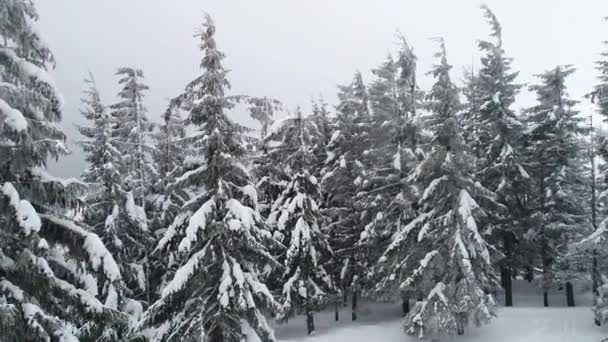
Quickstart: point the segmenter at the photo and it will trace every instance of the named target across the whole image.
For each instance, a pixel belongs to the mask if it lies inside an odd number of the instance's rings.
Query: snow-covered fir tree
[[[273,236],[287,247],[287,251],[279,260],[284,266],[281,285],[281,318],[286,319],[302,311],[306,316],[308,335],[315,331],[314,320],[314,312],[321,308],[335,291],[333,281],[326,267],[332,256],[332,252],[327,237],[322,229],[323,218],[319,210],[319,202],[321,198],[320,185],[315,177],[307,170],[314,157],[313,149],[310,143],[312,137],[305,128],[306,123],[299,109],[295,118],[285,120],[283,130],[290,139],[283,140],[284,148],[292,151],[289,160],[291,175],[290,180],[286,188],[272,206],[267,222],[274,229]]]
[[[285,172],[281,169],[282,163],[276,159],[278,157],[277,153],[271,153],[272,147],[268,145],[272,142],[272,136],[271,132],[274,119],[275,113],[282,109],[282,105],[280,101],[266,97],[248,97],[245,102],[247,103],[250,117],[258,122],[260,126],[259,148],[254,158],[252,167],[254,176],[259,193],[258,200],[258,207],[262,216],[267,217],[271,206],[285,188],[288,178]]]
[[[405,293],[414,292],[422,299],[404,319],[405,332],[422,338],[434,338],[446,334],[462,333],[465,327],[470,324],[478,325],[489,321],[495,313],[495,304],[489,292],[498,284],[491,258],[492,247],[485,241],[483,222],[485,215],[484,206],[497,206],[495,195],[474,180],[469,157],[456,116],[460,107],[457,89],[451,81],[449,74],[451,66],[447,64],[444,44],[441,40],[441,50],[437,55],[439,62],[430,73],[437,79],[428,95],[431,115],[427,123],[433,135],[431,150],[415,171],[413,179],[423,192],[418,204],[420,211],[416,217],[407,224],[399,226],[387,248],[378,262],[379,281],[375,288],[381,289],[389,283],[396,283],[396,289]]]
[[[141,207],[145,207],[145,198],[151,186],[155,170],[150,167],[149,156],[151,149],[146,140],[146,133],[153,128],[147,116],[147,111],[143,103],[144,91],[150,89],[143,82],[143,70],[127,67],[122,67],[117,70],[116,74],[119,78],[118,84],[123,88],[118,92],[119,101],[111,105],[112,115],[117,123],[115,130],[121,145],[125,168],[123,176],[126,188],[134,193],[135,203]]]
[[[203,73],[188,84],[183,97],[187,103],[188,119],[197,129],[191,141],[196,147],[196,156],[202,160],[201,165],[179,176],[200,192],[184,204],[173,222],[157,245],[154,253],[168,259],[175,259],[179,266],[172,280],[162,289],[160,299],[149,308],[142,325],[151,341],[240,341],[249,333],[264,341],[274,341],[273,331],[264,317],[275,310],[274,298],[264,283],[261,275],[264,268],[275,266],[276,262],[267,251],[266,240],[270,239],[270,233],[264,229],[260,215],[255,209],[256,189],[251,183],[249,173],[241,162],[245,150],[239,136],[239,126],[229,120],[224,111],[230,105],[225,93],[229,85],[222,62],[224,54],[217,49],[214,37],[215,25],[207,14],[199,36],[203,55],[201,66]]]
[[[579,243],[585,251],[591,251],[593,259],[592,288],[594,298],[593,309],[595,316],[595,321],[597,325],[608,323],[608,286],[604,280],[607,268],[599,266],[600,261],[606,258],[608,230],[608,224],[606,212],[608,196],[608,139],[608,135],[597,128],[597,133],[592,129],[591,144],[597,142],[597,152],[591,154],[591,158],[596,158],[596,153],[602,162],[597,168],[598,173],[592,190],[592,228],[596,230]],[[589,95],[591,102],[595,105],[596,111],[602,118],[604,122],[608,122],[608,42],[604,42],[605,48],[599,60],[595,61],[598,81]],[[595,163],[592,163],[592,172],[594,170]]]
[[[542,281],[544,306],[548,306],[548,288],[550,284],[552,263],[558,255],[560,248],[571,240],[571,236],[581,236],[581,230],[589,227],[587,205],[582,197],[588,193],[580,190],[586,182],[585,175],[581,168],[580,156],[587,152],[581,149],[580,138],[588,130],[581,125],[582,119],[573,107],[578,103],[567,96],[565,79],[575,71],[571,66],[559,66],[538,76],[541,83],[530,87],[537,95],[538,104],[526,110],[526,119],[528,127],[525,144],[527,151],[527,168],[533,181],[532,197],[533,217],[536,229],[529,233],[534,240],[540,253],[539,258],[543,273]]]
[[[188,193],[177,187],[173,187],[173,181],[188,155],[184,140],[186,137],[186,127],[184,121],[181,117],[177,104],[172,101],[162,117],[163,121],[158,127],[158,131],[153,134],[154,142],[155,146],[152,152],[152,158],[157,174],[158,174],[153,188],[155,195],[153,201],[155,210],[153,228],[156,229],[163,229],[169,226],[177,214],[181,206],[188,198]]]
[[[78,126],[79,133],[85,138],[78,142],[85,153],[89,165],[82,175],[82,179],[90,186],[84,198],[84,222],[92,228],[101,238],[117,261],[125,283],[118,293],[118,307],[133,316],[133,320],[139,319],[143,310],[143,305],[140,301],[147,299],[148,281],[142,261],[142,252],[149,244],[150,237],[140,228],[142,224],[136,210],[141,208],[134,206],[132,194],[124,190],[121,173],[124,169],[123,160],[116,131],[117,122],[103,104],[92,74],[84,82],[89,86],[84,92],[82,115],[91,122],[91,126]]]
[[[339,103],[336,108],[335,127],[328,145],[322,179],[323,205],[325,214],[329,220],[328,232],[330,243],[335,254],[335,267],[333,271],[336,282],[343,292],[350,291],[352,298],[352,320],[357,320],[357,302],[360,290],[361,275],[365,259],[364,251],[358,245],[360,235],[366,223],[361,213],[362,207],[356,197],[365,179],[368,168],[366,151],[370,148],[370,132],[371,118],[368,107],[368,97],[367,90],[360,72],[356,72],[351,83],[345,86],[340,86],[338,95]]]
[[[62,99],[47,70],[53,63],[53,54],[42,40],[33,23],[39,19],[33,2],[25,0],[0,1],[0,253],[0,325],[3,341],[86,341],[90,340],[121,341],[126,340],[126,316],[118,311],[117,299],[121,278],[117,264],[100,239],[89,227],[78,225],[64,216],[71,209],[75,209],[79,203],[78,197],[84,193],[85,185],[75,180],[65,180],[52,177],[44,171],[48,158],[57,158],[68,152],[64,146],[65,136],[56,125],[61,117]]]
[[[512,280],[516,268],[530,268],[529,256],[530,246],[524,237],[528,224],[527,191],[529,187],[529,176],[523,164],[524,158],[521,144],[524,125],[519,117],[512,108],[521,85],[514,83],[518,73],[511,71],[512,60],[505,56],[502,38],[502,28],[496,16],[487,6],[481,6],[485,17],[491,28],[492,41],[480,41],[478,45],[482,53],[481,66],[468,88],[474,92],[471,105],[475,106],[475,100],[479,101],[478,113],[467,122],[467,126],[474,130],[472,138],[473,154],[479,158],[477,172],[480,182],[499,196],[500,200],[508,209],[506,213],[499,215],[494,215],[492,243],[504,254],[499,264],[502,284],[505,291],[505,306],[512,306]],[[519,253],[513,253],[517,249]]]
[[[144,74],[141,70],[128,67],[120,67],[115,74],[119,77],[118,84],[122,87],[118,93],[118,101],[110,106],[113,123],[113,135],[122,156],[120,168],[121,176],[121,184],[122,210],[118,210],[118,215],[124,217],[123,221],[129,222],[117,229],[120,247],[115,254],[127,275],[126,267],[130,268],[129,274],[134,276],[129,287],[134,293],[134,297],[151,303],[151,290],[149,286],[148,253],[154,240],[150,227],[149,208],[147,195],[150,195],[157,172],[150,160],[150,156],[154,149],[150,144],[146,136],[153,126],[149,121],[143,101],[145,92],[149,87],[143,83]]]
[[[424,153],[420,147],[420,132],[416,115],[419,102],[420,92],[416,84],[416,67],[417,59],[412,49],[401,35],[398,35],[400,47],[397,60],[393,61],[390,55],[385,63],[373,72],[377,78],[370,86],[370,105],[372,112],[372,124],[370,138],[371,148],[364,152],[371,167],[366,174],[361,191],[357,192],[358,201],[367,224],[361,240],[372,263],[377,259],[390,241],[390,237],[399,227],[408,223],[415,216],[417,191],[411,185],[411,174]],[[405,294],[398,290],[396,282],[383,282],[383,288],[375,287],[377,275],[373,272],[375,268],[369,267],[366,277],[370,279],[370,293],[378,299],[394,299]],[[409,312],[409,298],[403,297],[403,313]]]

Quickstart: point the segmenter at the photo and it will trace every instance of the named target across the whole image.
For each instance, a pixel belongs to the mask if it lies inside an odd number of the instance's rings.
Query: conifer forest
[[[232,91],[233,74],[244,71],[225,66],[232,52],[224,50],[220,34],[225,24],[200,7],[200,20],[189,42],[198,49],[196,71],[167,102],[163,113],[148,111],[149,91],[157,85],[146,82],[146,71],[135,65],[114,65],[114,93],[102,93],[95,67],[81,77],[78,112],[69,113],[52,69],[59,61],[39,28],[38,0],[0,0],[0,342],[111,342],[438,341],[600,341],[608,336],[608,95],[608,42],[590,42],[606,52],[587,56],[594,65],[594,83],[587,84],[583,99],[569,95],[569,84],[579,61],[538,70],[532,83],[521,82],[505,32],[510,30],[488,5],[475,9],[487,28],[478,35],[474,65],[453,67],[446,39],[433,37],[432,68],[423,70],[407,32],[397,33],[388,51],[372,70],[352,70],[352,76],[337,86],[331,105],[319,97],[301,107],[284,104],[275,94],[242,94]],[[71,153],[80,153],[87,166],[70,179],[54,176],[48,166]],[[515,104],[524,89],[534,95],[532,105],[521,108]],[[256,125],[246,125],[230,114],[238,108]],[[421,76],[433,80],[429,87],[418,82]],[[63,129],[66,122],[74,127],[72,135]],[[180,53],[173,53],[172,63],[180,63]],[[596,13],[595,22],[608,14]],[[608,21],[603,32],[608,41]]]

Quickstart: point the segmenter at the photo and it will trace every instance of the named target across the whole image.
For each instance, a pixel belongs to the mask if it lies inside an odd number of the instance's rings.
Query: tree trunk
[[[457,326],[457,334],[460,335],[464,335],[464,328],[462,324],[458,323]]]
[[[409,313],[410,309],[409,297],[405,296],[403,296],[402,301],[402,316],[405,316]]]
[[[540,184],[540,194],[541,210],[542,220],[540,230],[541,247],[542,271],[543,273],[542,278],[543,300],[543,304],[544,308],[549,306],[547,285],[548,279],[548,271],[549,264],[547,256],[547,238],[545,232],[544,222],[545,206],[545,193],[544,176],[544,172],[541,171]]]
[[[343,299],[343,306],[346,307],[348,306],[348,294],[346,289],[344,290]]]
[[[210,332],[209,341],[210,342],[224,342],[224,338],[223,336],[222,329],[218,327],[216,327]]]
[[[307,305],[306,310],[306,315],[307,331],[308,335],[310,335],[314,333],[315,329],[314,322],[314,318],[312,310]]]
[[[358,293],[357,290],[353,290],[352,295],[352,321],[356,321],[357,319],[357,311],[358,309],[357,304],[358,306],[357,299],[358,299],[357,297]]]
[[[573,286],[571,282],[566,282],[566,292],[567,306],[569,307],[573,307],[575,306],[574,295]]]
[[[501,268],[501,272],[502,286],[505,292],[505,306],[507,307],[511,307],[513,306],[512,295],[512,282],[511,273],[508,267],[509,266],[502,266]]]
[[[512,279],[513,273],[511,267],[511,261],[512,237],[508,232],[503,235],[503,241],[505,250],[506,258],[501,268],[502,285],[504,289],[505,293],[505,307],[513,307],[512,284]]]
[[[335,314],[335,321],[339,321],[339,309],[340,303],[339,296],[336,296],[336,298],[334,302]]]
[[[597,230],[597,218],[596,195],[596,185],[595,162],[594,137],[590,138],[590,149],[589,153],[591,165],[591,203],[592,225],[594,231]],[[593,306],[597,305],[597,300],[599,296],[599,292],[598,290],[600,278],[599,277],[598,261],[597,256],[597,250],[593,249],[592,270],[592,282]],[[592,135],[594,130],[593,125],[593,115],[590,113],[590,124]],[[594,322],[596,326],[601,326],[601,321],[595,316]]]
[[[534,270],[532,266],[530,265],[529,264],[526,268],[525,280],[526,280],[530,283],[533,281],[534,277]]]

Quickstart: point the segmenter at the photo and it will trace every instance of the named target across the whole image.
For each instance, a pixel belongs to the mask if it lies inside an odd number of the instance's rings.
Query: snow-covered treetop
[[[452,67],[447,63],[447,59],[445,45],[443,38],[437,38],[440,45],[440,51],[433,55],[439,59],[439,63],[434,65],[432,69],[429,73],[437,80],[427,95],[429,108],[435,115],[434,117],[442,124],[445,120],[454,119],[457,112],[460,108],[458,90],[451,80],[449,73]]]
[[[53,55],[41,38],[41,36],[34,26],[38,16],[32,1],[22,0],[9,0],[0,2],[0,76],[0,157],[0,168],[16,174],[27,168],[46,165],[47,157],[57,157],[68,152],[64,145],[65,136],[53,123],[60,120],[63,100],[53,80],[47,72],[47,67],[53,67]],[[0,175],[0,179],[8,179],[8,175]]]
[[[481,9],[483,10],[485,19],[491,27],[491,36],[496,38],[496,45],[500,50],[502,47],[502,28],[498,19],[488,6],[484,4],[485,5],[481,5]]]

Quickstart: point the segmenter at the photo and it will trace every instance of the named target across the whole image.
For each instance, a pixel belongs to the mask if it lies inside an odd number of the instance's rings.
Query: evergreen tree
[[[121,160],[122,194],[124,210],[119,210],[119,215],[124,216],[124,221],[129,222],[117,230],[121,245],[115,254],[123,268],[127,267],[131,270],[123,272],[135,276],[129,282],[129,288],[134,292],[133,296],[140,300],[145,300],[149,305],[152,300],[149,278],[148,252],[153,242],[152,232],[150,231],[149,208],[146,197],[151,194],[154,179],[157,175],[157,171],[150,162],[150,155],[154,150],[146,138],[146,132],[150,131],[153,127],[146,115],[147,111],[143,103],[144,92],[149,87],[142,82],[143,74],[142,70],[126,67],[122,67],[117,70],[116,74],[119,78],[118,82],[122,87],[118,94],[119,101],[110,106],[113,125],[114,136],[122,155]]]
[[[369,148],[371,118],[368,108],[368,94],[361,73],[357,72],[349,85],[339,87],[338,97],[340,101],[336,108],[338,113],[335,122],[335,129],[328,144],[327,156],[322,179],[322,186],[324,197],[323,206],[327,215],[330,220],[329,229],[330,244],[335,253],[336,266],[333,272],[337,283],[343,292],[350,290],[352,295],[352,320],[357,320],[357,302],[365,257],[362,249],[358,247],[358,241],[366,223],[361,216],[361,206],[356,196],[361,188],[369,167],[365,153]]]
[[[228,119],[224,111],[230,104],[225,94],[229,86],[226,76],[227,72],[222,65],[223,53],[217,50],[214,38],[215,25],[207,14],[200,36],[203,55],[201,66],[204,72],[188,84],[182,97],[186,99],[189,120],[198,129],[191,140],[203,160],[202,166],[187,171],[177,179],[196,187],[200,191],[184,205],[153,252],[167,258],[177,258],[180,265],[173,278],[162,290],[160,299],[150,307],[141,326],[152,326],[147,332],[152,341],[241,341],[246,333],[252,333],[263,341],[274,341],[273,332],[264,315],[274,310],[274,299],[261,278],[263,268],[277,264],[267,251],[265,241],[271,235],[262,228],[261,216],[254,208],[256,200],[256,191],[250,182],[250,175],[241,162],[245,150],[240,138],[240,127]]]
[[[259,122],[260,128],[259,148],[253,162],[253,172],[256,182],[256,186],[259,190],[260,194],[258,201],[259,209],[262,215],[266,218],[269,213],[271,206],[285,188],[288,178],[281,168],[281,161],[275,159],[277,153],[272,153],[273,149],[269,144],[271,140],[271,135],[274,113],[282,109],[280,101],[266,97],[247,97],[246,102],[249,106],[250,117]]]
[[[572,237],[581,236],[581,230],[589,224],[584,197],[588,192],[580,190],[587,184],[579,155],[584,155],[580,142],[581,137],[588,130],[580,125],[582,120],[573,108],[577,102],[567,97],[565,79],[575,71],[571,66],[559,66],[538,76],[542,83],[529,88],[537,94],[538,104],[526,110],[526,119],[529,129],[527,133],[526,144],[528,158],[527,167],[534,182],[534,194],[532,206],[534,210],[533,216],[538,230],[530,232],[540,249],[540,257],[543,273],[543,305],[548,306],[548,288],[550,284],[552,264],[563,245],[572,241]]]
[[[307,169],[310,161],[314,159],[311,145],[306,143],[311,139],[305,137],[305,123],[299,110],[295,119],[285,122],[285,125],[294,124],[288,131],[295,133],[293,140],[283,141],[287,144],[291,143],[290,150],[297,149],[290,155],[290,167],[293,171],[289,182],[286,188],[273,205],[267,223],[274,228],[274,235],[277,240],[284,243],[287,247],[285,255],[281,260],[285,269],[282,276],[281,317],[285,319],[303,311],[306,315],[308,334],[312,334],[315,330],[313,312],[319,309],[336,290],[329,273],[325,269],[327,262],[331,260],[332,252],[326,237],[321,228],[323,218],[319,211],[319,201],[321,197],[320,186],[317,180]]]
[[[608,198],[608,169],[606,162],[608,158],[608,135],[598,129],[596,137],[592,135],[591,144],[591,172],[595,175],[595,162],[596,154],[603,162],[598,164],[598,176],[592,178],[592,226],[594,231],[580,243],[587,250],[591,250],[593,259],[592,270],[592,290],[594,297],[593,309],[595,314],[595,323],[599,325],[608,321],[608,288],[602,280],[606,271],[604,267],[600,267],[599,260],[605,259],[605,247],[607,225],[605,220],[607,207],[606,202]],[[591,102],[597,105],[596,112],[603,117],[604,122],[608,121],[608,48],[601,55],[601,59],[595,61],[596,69],[598,73],[598,83],[589,95]],[[599,213],[602,219],[598,225],[596,220]],[[597,152],[592,148],[597,139]],[[592,128],[591,133],[595,135],[596,131]],[[608,47],[608,42],[603,43]]]
[[[416,84],[416,67],[417,59],[412,50],[403,37],[399,35],[400,50],[396,61],[389,55],[387,61],[379,68],[372,72],[378,77],[370,86],[370,102],[373,115],[370,140],[371,148],[366,153],[370,167],[361,190],[357,195],[359,204],[363,210],[364,218],[368,223],[361,238],[372,263],[379,257],[378,252],[385,249],[392,235],[399,227],[408,223],[415,216],[417,191],[411,186],[410,175],[425,153],[419,148],[420,132],[416,116],[420,93]],[[382,289],[374,288],[377,276],[373,271],[374,267],[368,267],[371,271],[365,276],[370,279],[372,295],[382,299],[394,299],[405,294],[386,283]],[[409,298],[403,297],[403,313],[409,312]]]
[[[61,119],[62,99],[47,71],[53,61],[53,55],[33,26],[38,17],[33,2],[25,0],[0,1],[0,185],[0,290],[0,325],[3,339],[14,341],[97,340],[116,341],[125,339],[126,317],[117,310],[116,295],[120,288],[121,276],[116,263],[97,235],[85,226],[80,226],[65,217],[68,211],[76,208],[79,204],[77,197],[84,193],[85,185],[75,180],[63,180],[48,175],[44,169],[49,158],[57,158],[68,152],[64,146],[65,136],[55,124]]]
[[[147,85],[142,83],[143,75],[142,70],[126,67],[118,69],[116,73],[119,78],[119,84],[123,87],[118,94],[120,101],[111,105],[112,115],[116,121],[115,130],[121,145],[125,168],[124,173],[126,189],[132,191],[137,205],[145,208],[145,198],[151,186],[152,176],[156,171],[152,169],[148,160],[148,156],[151,150],[146,141],[145,133],[151,130],[152,126],[147,117],[145,107],[143,103],[144,91],[149,89]]]
[[[472,134],[474,153],[479,159],[477,174],[482,184],[496,193],[507,208],[506,215],[494,215],[493,241],[505,257],[499,262],[502,284],[505,290],[505,306],[513,306],[511,281],[517,268],[530,267],[528,259],[530,248],[524,237],[525,228],[528,224],[527,191],[530,185],[528,173],[523,166],[523,155],[521,143],[524,126],[519,117],[511,108],[521,87],[513,82],[519,73],[510,71],[512,60],[505,56],[502,39],[502,28],[493,12],[487,6],[482,6],[486,18],[492,30],[491,35],[494,41],[480,41],[478,45],[482,53],[481,66],[477,76],[473,77],[469,86],[469,98],[474,110],[478,110],[477,115],[471,118],[469,127],[475,130]]]
[[[477,325],[489,321],[494,314],[495,304],[489,292],[497,283],[491,260],[491,246],[485,241],[481,223],[485,215],[484,206],[497,206],[494,195],[474,180],[468,154],[456,116],[460,107],[457,89],[451,81],[443,41],[441,41],[441,49],[437,56],[440,61],[430,72],[437,79],[428,95],[429,106],[431,115],[427,123],[433,134],[431,150],[413,174],[414,182],[424,190],[418,203],[420,213],[407,224],[399,227],[379,261],[378,272],[381,277],[375,288],[381,291],[387,286],[406,293],[416,290],[422,298],[405,318],[405,332],[420,337],[435,337],[445,334],[463,333],[465,326],[472,322]]]
[[[163,121],[158,127],[160,129],[153,135],[155,146],[153,150],[152,157],[158,176],[154,185],[154,191],[156,194],[154,201],[154,206],[156,213],[153,226],[156,230],[165,228],[169,226],[177,214],[181,206],[188,198],[188,194],[181,189],[172,186],[174,179],[188,156],[188,154],[184,146],[184,140],[186,137],[186,127],[179,113],[179,108],[173,100],[162,117]]]
[[[127,288],[122,287],[118,294],[118,307],[139,319],[143,310],[143,304],[133,299],[144,300],[147,289],[147,281],[143,266],[140,261],[141,255],[136,253],[146,248],[145,242],[148,237],[140,232],[140,223],[133,214],[135,208],[132,195],[123,189],[121,171],[124,167],[116,132],[117,122],[108,112],[102,102],[92,75],[84,81],[90,87],[85,90],[84,107],[81,112],[85,118],[91,122],[92,126],[78,126],[79,133],[86,138],[78,142],[85,153],[89,166],[82,174],[83,180],[88,183],[90,188],[84,199],[85,208],[84,215],[84,220],[102,239],[112,254],[116,257]]]

